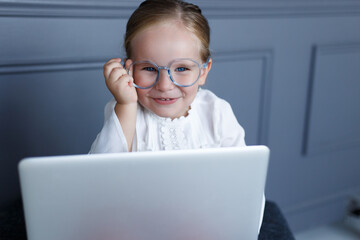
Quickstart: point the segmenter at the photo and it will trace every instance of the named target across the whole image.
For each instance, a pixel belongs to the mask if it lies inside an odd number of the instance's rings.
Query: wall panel
[[[360,109],[358,105],[360,101],[360,82],[358,76],[360,76],[360,44],[339,44],[327,46],[317,46],[314,50],[314,62],[310,87],[309,101],[307,110],[308,114],[306,134],[305,153],[311,154],[316,153],[327,153],[337,149],[341,149],[351,147],[360,147],[360,129],[352,127],[357,125],[360,119]]]
[[[5,202],[16,197],[19,193],[17,170],[17,164],[20,159],[30,156],[76,154],[85,154],[89,151],[91,144],[102,125],[104,104],[110,97],[102,79],[102,62],[83,62],[69,61],[65,63],[38,63],[34,61],[30,63],[19,62],[8,65],[0,65],[0,155],[2,160],[0,164],[0,174],[1,178],[0,187],[3,193],[1,202]]]

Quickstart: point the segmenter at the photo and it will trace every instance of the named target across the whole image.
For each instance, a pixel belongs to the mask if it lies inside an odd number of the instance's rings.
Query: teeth
[[[162,101],[169,101],[170,99],[171,98],[167,98],[165,99],[166,98],[161,98]]]

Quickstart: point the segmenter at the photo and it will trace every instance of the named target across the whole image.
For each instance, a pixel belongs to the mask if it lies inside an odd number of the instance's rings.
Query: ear
[[[201,86],[205,84],[206,80],[208,74],[211,69],[212,65],[212,58],[210,58],[206,67],[202,69],[202,72],[200,76],[198,82],[199,80],[199,84],[197,85]]]

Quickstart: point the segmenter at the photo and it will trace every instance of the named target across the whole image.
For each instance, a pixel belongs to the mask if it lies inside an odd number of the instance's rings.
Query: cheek
[[[190,101],[190,99],[194,99],[198,91],[198,85],[194,86],[193,86],[186,88],[183,89],[183,93]]]
[[[138,97],[138,100],[141,104],[142,102],[145,98],[145,97],[149,91],[150,90],[144,89],[136,89]]]
[[[149,90],[145,89],[137,89],[139,88],[136,89],[138,97],[143,96],[145,96]]]

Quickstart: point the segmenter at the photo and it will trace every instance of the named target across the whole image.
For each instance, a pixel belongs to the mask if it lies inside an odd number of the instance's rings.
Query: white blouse
[[[191,149],[221,147],[226,147],[245,146],[245,134],[244,130],[237,121],[229,103],[224,100],[219,98],[209,90],[199,90],[186,117],[182,117],[172,120],[168,118],[159,117],[139,104],[137,112],[136,129],[132,148],[132,152],[141,151],[173,150],[180,149]],[[112,100],[105,106],[105,119],[103,128],[92,145],[90,153],[107,153],[124,152],[128,151],[127,142],[118,119],[115,113],[114,109],[116,101]]]

